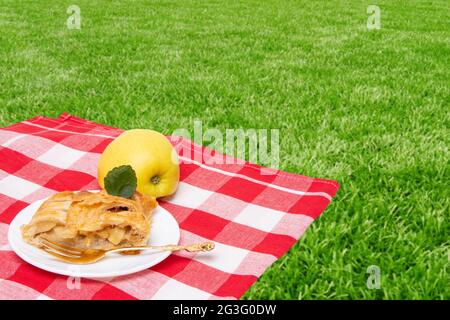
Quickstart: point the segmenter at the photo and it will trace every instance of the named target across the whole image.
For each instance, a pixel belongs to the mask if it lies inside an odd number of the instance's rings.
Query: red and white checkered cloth
[[[20,259],[9,247],[7,239],[8,225],[19,211],[35,201],[49,196],[57,191],[99,189],[96,179],[97,162],[103,150],[122,130],[94,123],[65,113],[56,119],[40,116],[0,129],[0,299],[239,299],[267,268],[290,248],[327,206],[339,187],[338,182],[307,177],[274,170],[269,174],[261,167],[248,163],[219,165],[198,157],[199,152],[214,157],[222,155],[184,140],[176,145],[182,149],[181,182],[175,195],[160,202],[177,220],[181,229],[181,244],[210,240],[216,243],[215,250],[207,254],[175,253],[158,265],[139,273],[99,281],[82,279],[79,287],[67,285],[67,277],[54,274],[38,269]]]

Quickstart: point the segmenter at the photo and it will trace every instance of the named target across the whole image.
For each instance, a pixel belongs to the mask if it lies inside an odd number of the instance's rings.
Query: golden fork
[[[206,242],[183,246],[177,245],[149,246],[141,246],[121,248],[107,250],[89,249],[83,250],[70,247],[42,238],[40,242],[42,246],[41,249],[63,261],[75,264],[88,264],[96,262],[104,258],[108,254],[116,252],[122,252],[125,254],[127,252],[147,250],[170,251],[179,251],[184,250],[191,252],[211,251],[215,246],[213,242]]]

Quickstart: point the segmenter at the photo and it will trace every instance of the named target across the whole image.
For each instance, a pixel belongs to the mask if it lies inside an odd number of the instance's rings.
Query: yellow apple
[[[132,129],[124,132],[109,144],[104,151],[100,158],[98,166],[98,181],[101,187],[104,188],[104,180],[109,171],[121,165],[130,165],[136,173],[137,179],[137,190],[142,193],[156,197],[156,198],[169,195],[175,192],[179,179],[179,161],[176,152],[166,137],[160,133],[149,129]]]

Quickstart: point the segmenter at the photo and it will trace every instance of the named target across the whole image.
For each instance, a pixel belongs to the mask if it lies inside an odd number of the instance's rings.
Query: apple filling
[[[39,235],[49,240],[55,241],[72,247],[81,248],[92,248],[90,249],[99,248],[106,249],[114,246],[123,247],[135,245],[142,242],[145,238],[145,236],[136,231],[130,226],[121,227],[115,226],[110,226],[98,231],[79,231],[74,234],[63,226],[55,226],[53,229]]]

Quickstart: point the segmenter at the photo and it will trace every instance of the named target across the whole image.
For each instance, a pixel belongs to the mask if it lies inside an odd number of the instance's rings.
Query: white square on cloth
[[[156,292],[154,296],[148,298],[159,300],[204,300],[209,298],[210,294],[202,290],[187,285],[173,279],[170,279]]]
[[[68,168],[82,157],[86,153],[81,151],[70,148],[60,144],[57,144],[43,154],[37,158],[37,160],[47,164],[52,165],[59,168],[66,169]]]
[[[9,175],[0,181],[0,193],[15,199],[20,200],[31,194],[41,188],[41,186],[29,181],[13,175]]]
[[[195,209],[200,207],[213,193],[213,192],[193,186],[183,182],[180,182],[178,186],[177,192],[172,196],[163,199],[171,203],[189,208]]]
[[[205,253],[199,253],[195,255],[194,260],[198,261],[213,268],[229,273],[233,273],[241,264],[249,253],[249,251],[244,249],[216,242],[215,243],[215,248],[211,252]]]
[[[275,210],[252,204],[248,204],[242,211],[239,215],[235,217],[233,221],[247,226],[261,230],[267,232],[271,232],[277,224],[278,224],[285,214],[285,213]]]

